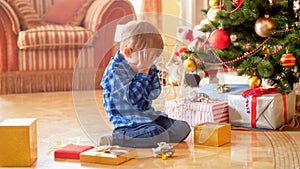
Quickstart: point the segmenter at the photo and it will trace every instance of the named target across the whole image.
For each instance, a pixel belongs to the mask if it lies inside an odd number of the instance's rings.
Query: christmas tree
[[[252,82],[248,82],[250,87],[259,87],[262,79],[267,80],[270,84],[275,86],[285,93],[290,93],[293,89],[293,85],[299,81],[300,73],[300,36],[299,11],[295,10],[294,3],[300,3],[292,0],[222,0],[224,1],[213,0],[212,4],[210,0],[211,8],[202,11],[206,13],[208,21],[201,29],[202,32],[209,32],[209,37],[198,40],[202,42],[197,47],[185,51],[184,59],[188,58],[194,60],[200,69],[206,69],[210,66],[222,66],[233,71],[237,71],[239,75],[248,75],[252,80]],[[211,58],[212,55],[216,58]]]

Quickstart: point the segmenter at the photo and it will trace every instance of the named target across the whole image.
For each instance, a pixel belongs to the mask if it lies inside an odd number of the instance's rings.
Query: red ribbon
[[[252,96],[255,98],[256,97],[258,97],[264,94],[266,94],[277,93],[277,89],[275,88],[269,88],[267,89],[259,87],[260,88],[256,88],[245,90],[242,95],[245,99],[246,97],[246,109],[248,114],[250,114],[249,101],[249,97]]]
[[[256,109],[257,101],[257,97],[253,96],[252,98],[251,109],[251,122],[252,128],[256,128]]]
[[[286,94],[282,94],[283,96],[284,112],[284,119],[286,125],[288,123],[287,114],[287,105],[286,98]]]
[[[256,128],[256,113],[257,97],[261,96],[264,94],[273,94],[278,93],[278,90],[275,88],[267,88],[269,89],[261,88],[261,87],[259,88],[249,89],[244,91],[242,95],[244,97],[247,99],[246,101],[247,113],[250,113],[250,111],[248,105],[249,101],[249,97],[252,96],[251,106],[251,126],[254,128]],[[286,94],[282,94],[283,96],[284,114],[284,118],[285,124],[288,122],[287,117],[287,107],[286,98]]]
[[[257,97],[258,97],[264,94],[273,94],[278,92],[279,91],[275,88],[269,88],[267,89],[259,87],[260,88],[249,89],[244,91],[242,95],[244,97],[252,96]]]

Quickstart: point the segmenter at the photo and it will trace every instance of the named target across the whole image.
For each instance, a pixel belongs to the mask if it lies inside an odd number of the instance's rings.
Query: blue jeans
[[[154,121],[149,123],[145,123],[132,127],[121,127],[114,130],[112,135],[113,141],[113,145],[117,145],[127,147],[143,148],[152,147],[157,147],[157,143],[162,142],[172,143],[176,143],[184,141],[189,134],[191,129],[188,123],[184,121],[176,120],[166,117],[160,116]]]

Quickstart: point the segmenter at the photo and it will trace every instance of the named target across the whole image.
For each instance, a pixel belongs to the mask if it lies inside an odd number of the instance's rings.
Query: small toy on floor
[[[160,142],[159,144],[158,142],[158,147],[156,148],[151,149],[153,150],[154,157],[159,157],[160,155],[162,159],[165,160],[169,157],[170,157],[174,154],[175,150],[174,150],[173,146],[170,145],[165,142]]]

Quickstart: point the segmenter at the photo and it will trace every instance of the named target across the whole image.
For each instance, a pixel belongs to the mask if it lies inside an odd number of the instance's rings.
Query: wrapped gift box
[[[205,123],[195,126],[194,131],[194,144],[210,146],[220,146],[231,142],[231,125],[227,123]]]
[[[228,112],[228,104],[227,100],[216,100],[208,101],[207,103],[203,102],[193,102],[186,99],[174,99],[176,100],[172,100],[166,101],[165,105],[166,109],[166,112],[170,118],[187,121],[191,126],[193,126],[206,122],[213,122],[226,123],[229,121]]]
[[[37,126],[35,118],[23,118],[21,119],[6,119],[0,123],[0,134],[1,132],[0,141],[0,166],[11,167],[28,167],[32,165],[37,159]]]
[[[80,159],[80,153],[81,153],[90,149],[94,148],[94,146],[84,145],[79,145],[69,144],[59,149],[54,151],[54,157],[56,158],[73,159]]]
[[[80,162],[94,163],[103,164],[118,165],[125,162],[130,160],[136,157],[137,153],[135,149],[131,148],[119,147],[115,148],[110,149],[112,150],[106,151],[99,151],[99,149],[98,148],[94,148],[84,152],[80,154]]]
[[[202,92],[208,95],[209,97],[214,98],[222,99],[227,100],[229,95],[233,93],[235,93],[242,90],[245,90],[249,89],[249,85],[247,84],[228,84],[228,86],[230,89],[230,91],[221,93],[218,93],[217,88],[218,88],[218,84],[207,84],[202,86],[197,90],[200,92]]]
[[[254,100],[253,101],[253,97],[249,97],[248,100],[242,96],[243,92],[241,91],[234,94],[229,95],[228,99],[229,111],[229,121],[233,126],[237,126],[251,128],[273,129],[277,129],[286,123],[289,123],[293,117],[295,113],[295,93],[293,92],[287,95],[284,95],[280,93],[270,94],[264,94],[260,96],[255,99],[256,104],[252,104]],[[253,108],[252,105],[257,105]],[[247,107],[250,109],[247,111]]]

